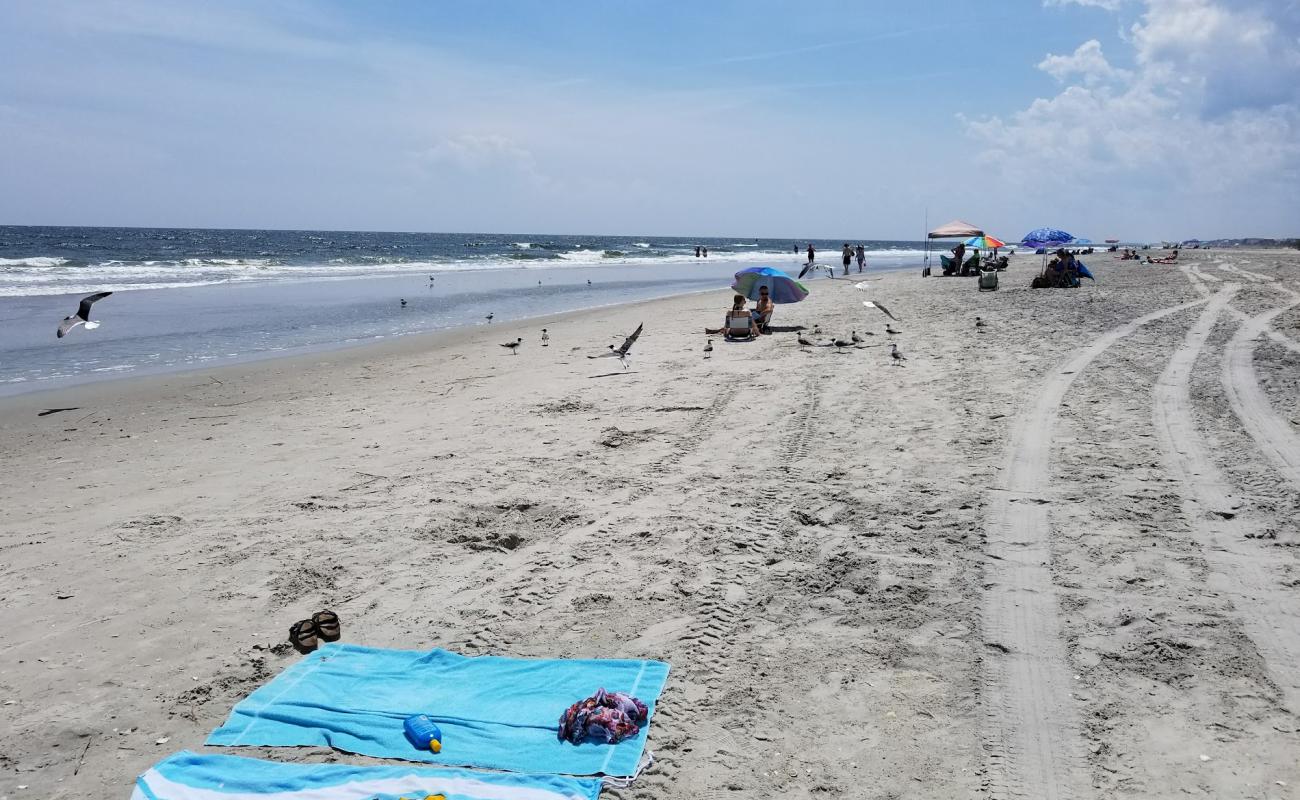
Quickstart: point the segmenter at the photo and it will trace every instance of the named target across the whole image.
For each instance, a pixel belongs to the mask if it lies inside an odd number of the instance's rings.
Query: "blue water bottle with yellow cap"
[[[440,729],[429,716],[421,714],[408,717],[404,722],[405,733],[409,740],[420,750],[429,750],[437,755],[442,748],[442,735]]]

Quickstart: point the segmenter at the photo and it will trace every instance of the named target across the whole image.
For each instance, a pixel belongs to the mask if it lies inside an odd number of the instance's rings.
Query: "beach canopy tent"
[[[932,239],[939,238],[964,238],[985,235],[983,230],[969,223],[959,220],[954,220],[928,232],[928,238]]]
[[[782,271],[771,267],[753,267],[735,273],[735,282],[731,288],[738,293],[752,300],[759,300],[761,287],[769,288],[769,296],[774,304],[784,304],[800,302],[808,296],[809,292],[802,284]]]
[[[929,239],[980,237],[984,235],[984,231],[978,227],[961,220],[955,220],[928,231],[926,244],[924,261],[927,271],[930,265],[929,256]]]

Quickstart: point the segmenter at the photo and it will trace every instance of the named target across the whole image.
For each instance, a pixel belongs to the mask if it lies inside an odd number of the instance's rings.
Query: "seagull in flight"
[[[891,353],[892,363],[896,366],[902,366],[901,362],[907,360],[906,356],[899,351],[897,345],[891,343]]]
[[[89,320],[91,307],[95,302],[111,295],[113,292],[100,292],[85,297],[80,301],[77,313],[64,318],[57,331],[57,338],[62,338],[78,325],[84,324],[87,330],[92,330],[100,326],[100,322]]]
[[[517,355],[517,348],[522,344],[522,338],[517,338],[514,342],[504,343],[499,346],[501,346],[510,349],[512,355]]]
[[[541,343],[543,347],[549,346],[550,338],[546,328],[541,330]]]
[[[637,328],[631,335],[626,338],[621,347],[617,348],[609,344],[609,352],[595,356],[588,356],[588,358],[617,357],[620,361],[626,370],[629,365],[628,360],[630,349],[636,341],[643,329],[643,324],[639,324]]]
[[[879,310],[887,316],[896,321],[899,319],[881,304],[875,301],[867,300],[869,301],[863,301],[863,305],[868,308],[875,308]]]
[[[704,359],[710,359],[713,351],[712,339],[708,339],[704,348]]]

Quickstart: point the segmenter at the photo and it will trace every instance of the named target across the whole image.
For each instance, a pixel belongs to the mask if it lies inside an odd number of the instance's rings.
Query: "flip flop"
[[[310,618],[295,623],[290,627],[289,640],[299,652],[305,653],[316,649],[318,643],[317,639],[318,633],[315,623]]]
[[[341,634],[340,620],[337,614],[329,610],[323,610],[314,614],[311,621],[322,639],[331,642],[338,640]]]

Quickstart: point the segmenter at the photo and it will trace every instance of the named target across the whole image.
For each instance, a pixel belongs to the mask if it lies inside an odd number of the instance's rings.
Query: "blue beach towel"
[[[352,800],[388,800],[442,794],[449,800],[597,800],[601,787],[600,779],[509,773],[489,773],[458,769],[418,767],[413,765],[360,767],[336,764],[285,764],[227,755],[198,754],[184,750],[165,759],[137,778],[131,800]]]
[[[655,703],[663,689],[670,665],[652,660],[607,660],[521,659],[489,656],[467,657],[443,650],[407,651],[329,643],[292,666],[235,706],[225,724],[211,734],[206,744],[222,746],[327,746],[362,755],[536,773],[633,776],[645,745],[650,719],[635,736],[614,745],[591,741],[576,745],[557,739],[559,718],[568,706],[591,695],[597,688],[630,693],[645,702],[653,719]],[[428,714],[444,733],[441,754],[416,749],[403,734],[403,719],[414,714]]]

